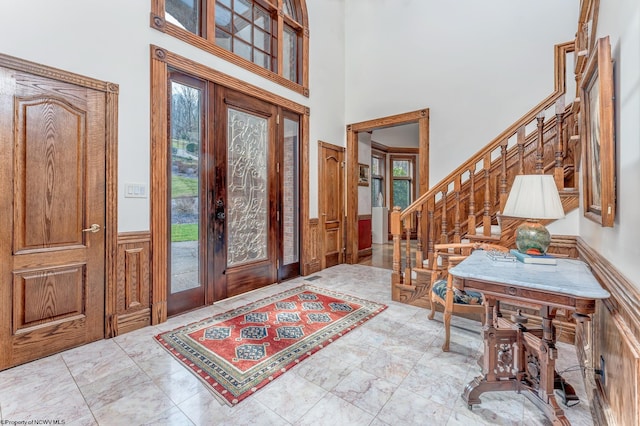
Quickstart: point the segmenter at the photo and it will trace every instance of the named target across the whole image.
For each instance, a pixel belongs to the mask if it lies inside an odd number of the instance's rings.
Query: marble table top
[[[579,260],[558,258],[556,265],[536,264],[526,264],[518,261],[512,262],[496,261],[489,258],[483,250],[476,250],[470,256],[450,270],[451,275],[460,278],[465,278],[511,285],[529,289],[541,290],[580,298],[597,299],[605,299],[610,297],[610,293],[602,288],[591,272],[587,264]]]

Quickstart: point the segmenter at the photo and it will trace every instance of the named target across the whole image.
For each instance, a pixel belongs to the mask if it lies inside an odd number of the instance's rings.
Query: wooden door
[[[212,187],[211,201],[212,231],[210,239],[213,256],[214,300],[219,300],[277,282],[278,238],[277,189],[276,123],[277,111],[275,106],[221,86],[215,86],[215,126],[211,126],[213,149],[215,161],[214,167],[210,167]]]
[[[323,246],[323,268],[333,266],[344,262],[344,148],[326,143],[320,142],[319,146],[320,170],[319,182],[321,227]]]
[[[0,67],[0,246],[0,369],[36,359],[59,351],[103,338],[105,303],[105,111],[106,105],[104,92]]]

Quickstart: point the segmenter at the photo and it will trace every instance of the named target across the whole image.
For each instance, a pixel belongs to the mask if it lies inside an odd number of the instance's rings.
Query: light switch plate
[[[148,194],[147,185],[143,183],[125,183],[124,188],[125,192],[124,193],[125,198],[147,198]]]

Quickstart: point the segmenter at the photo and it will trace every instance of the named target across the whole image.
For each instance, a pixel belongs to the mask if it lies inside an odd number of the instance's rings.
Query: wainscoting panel
[[[372,255],[372,215],[358,215],[358,255],[360,258]]]
[[[115,312],[110,322],[110,332],[108,336],[112,337],[146,326],[150,324],[150,232],[133,232],[129,233],[122,233],[118,234],[116,283]]]
[[[302,275],[306,276],[317,272],[321,270],[321,263],[319,245],[321,236],[319,234],[319,218],[313,218],[308,221],[309,238],[303,242],[304,246],[303,248],[304,258],[305,261],[302,266]]]
[[[595,276],[612,295],[609,299],[599,302],[591,324],[588,323],[577,328],[576,345],[580,361],[584,368],[587,390],[591,401],[595,424],[612,425],[640,425],[640,342],[636,336],[640,336],[640,293],[636,287],[615,269],[611,263],[588,246],[582,239],[578,238],[577,245],[580,256],[590,265]]]

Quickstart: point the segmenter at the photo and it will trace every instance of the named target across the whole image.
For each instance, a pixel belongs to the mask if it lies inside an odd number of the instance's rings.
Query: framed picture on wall
[[[614,126],[614,92],[613,67],[609,37],[605,37],[598,40],[591,57],[589,58],[581,84],[581,94],[583,125],[583,179],[584,215],[604,227],[613,227],[615,215],[615,149]]]
[[[359,166],[359,170],[358,185],[361,186],[369,186],[370,174],[370,166],[366,164],[359,163],[358,166]]]

